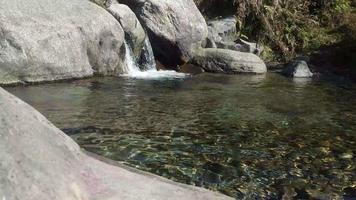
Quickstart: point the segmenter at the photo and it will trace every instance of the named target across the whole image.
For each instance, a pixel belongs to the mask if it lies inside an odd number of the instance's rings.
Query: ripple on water
[[[204,75],[170,79],[158,77],[152,79],[132,78],[97,78],[66,83],[57,83],[25,87],[6,88],[11,92],[28,102],[48,117],[51,121],[74,139],[84,148],[112,159],[123,161],[132,166],[164,176],[176,181],[204,187],[222,192],[238,199],[291,199],[325,199],[354,198],[356,183],[356,86],[348,83],[319,80],[295,81],[273,74],[262,76],[242,76]]]

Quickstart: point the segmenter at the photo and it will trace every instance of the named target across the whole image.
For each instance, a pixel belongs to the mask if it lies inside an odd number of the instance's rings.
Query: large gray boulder
[[[231,50],[223,49],[207,48],[205,49],[201,49],[191,61],[191,63],[195,64],[201,67],[208,72],[233,74],[240,73],[245,73],[262,74],[268,72],[265,63],[257,56],[255,54],[235,51]]]
[[[70,138],[48,121],[44,116],[22,101],[0,88],[0,198],[8,200],[27,199],[46,200],[50,199],[57,200],[115,200],[119,199],[132,200],[149,199],[164,200],[171,199],[212,200],[233,199],[226,196],[200,188],[176,183],[163,178],[126,167],[111,165],[95,159],[82,152],[79,146]]]
[[[36,82],[85,77],[95,74],[99,74],[103,75],[120,73],[123,57],[120,52],[124,39],[124,33],[118,21],[102,8],[91,2],[84,0],[72,0],[68,1],[58,0],[4,0],[0,2],[0,84],[10,84],[24,82]]]
[[[283,69],[282,73],[287,76],[289,77],[298,78],[309,78],[313,76],[313,74],[310,70],[306,61],[296,59],[298,60],[295,60],[291,61],[285,69]]]
[[[141,22],[148,32],[153,49],[156,57],[162,64],[174,68],[178,65],[184,64],[186,62],[192,57],[196,49],[202,46],[206,39],[208,34],[207,25],[205,20],[192,0],[121,0],[120,3],[126,4],[134,11]]]

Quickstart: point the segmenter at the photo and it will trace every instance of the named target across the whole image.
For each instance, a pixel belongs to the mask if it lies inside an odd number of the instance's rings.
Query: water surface
[[[184,183],[200,186],[219,191],[239,199],[338,199],[355,197],[356,173],[356,86],[345,82],[325,80],[292,80],[276,74],[268,74],[264,76],[235,76],[202,74],[194,77],[170,79],[166,78],[149,80],[120,77],[98,78],[25,87],[5,88],[27,102],[44,114],[47,118],[77,141],[83,148],[115,160],[123,161],[129,165]]]

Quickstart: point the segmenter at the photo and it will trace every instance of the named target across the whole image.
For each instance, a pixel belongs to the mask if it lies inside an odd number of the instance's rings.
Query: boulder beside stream
[[[103,75],[116,74],[121,70],[124,57],[122,54],[121,48],[124,41],[124,33],[119,22],[104,9],[89,1],[83,0],[57,1],[59,0],[5,0],[0,2],[0,84],[9,84],[48,81],[85,77],[97,74]]]
[[[240,52],[231,50],[223,49],[209,48],[201,49],[191,61],[191,63],[195,64],[202,67],[205,71],[210,72],[219,73],[236,74],[240,73],[263,74],[267,72],[267,68],[265,64],[257,55],[250,53]]]
[[[283,69],[282,74],[284,74],[286,76],[296,78],[309,78],[313,77],[313,73],[310,70],[306,61],[297,59],[292,61],[287,65],[287,67]]]

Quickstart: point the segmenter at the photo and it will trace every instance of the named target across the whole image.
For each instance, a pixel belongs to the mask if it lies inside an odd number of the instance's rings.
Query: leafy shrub
[[[238,17],[240,34],[246,36],[250,39],[268,46],[279,54],[279,60],[287,60],[296,55],[302,53],[308,53],[320,48],[320,46],[334,43],[340,40],[341,35],[332,31],[332,30],[342,25],[345,15],[350,12],[352,3],[350,0],[195,0],[198,6],[208,18],[212,18],[229,13],[233,13]],[[228,8],[222,13],[219,9],[215,9],[218,3],[220,8]]]

